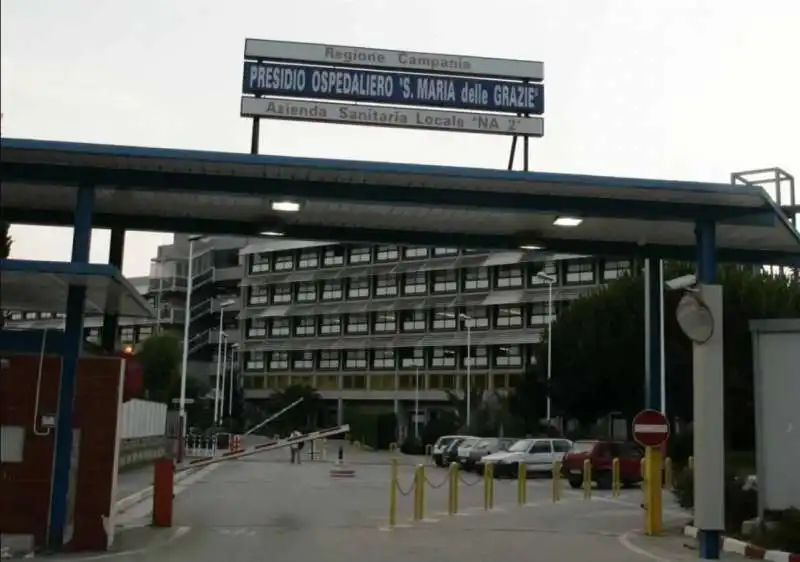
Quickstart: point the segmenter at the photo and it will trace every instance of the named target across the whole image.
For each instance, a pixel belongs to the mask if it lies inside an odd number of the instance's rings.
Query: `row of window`
[[[253,254],[249,259],[249,269],[251,273],[261,273],[273,271],[288,271],[296,269],[315,269],[321,267],[340,267],[346,265],[360,265],[372,263],[387,263],[400,260],[401,253],[404,259],[422,259],[430,257],[441,257],[456,256],[460,253],[458,248],[401,247],[392,245],[386,245],[374,247],[349,247],[338,245],[324,248],[319,247],[302,249],[298,251],[276,252],[268,252]],[[465,253],[475,252],[466,249]]]
[[[547,281],[537,274],[539,268],[533,264],[517,264],[493,268],[482,267],[411,273],[398,276],[392,275],[295,283],[252,285],[248,288],[247,303],[252,306],[273,304],[304,303],[359,299],[436,294],[450,294],[460,292],[517,289],[547,285]],[[591,262],[566,263],[565,280],[566,285],[596,284],[595,264]],[[624,274],[630,267],[619,267],[604,270],[604,280],[608,281]],[[542,270],[546,275],[556,277],[556,264],[550,263]],[[628,264],[628,262],[613,262],[619,264]]]
[[[245,371],[270,371],[337,370],[434,369],[443,369],[469,368],[482,369],[495,368],[522,368],[524,361],[524,351],[521,345],[502,345],[500,346],[471,346],[468,357],[466,347],[453,347],[381,349],[370,350],[360,349],[349,350],[293,351],[250,351],[245,354],[244,367]],[[529,362],[535,362],[535,356],[528,351]]]
[[[279,390],[295,385],[307,385],[320,390],[365,390],[382,391],[415,390],[426,391],[458,390],[466,388],[466,375],[460,374],[419,373],[421,374],[375,374],[365,375],[361,374],[339,375],[320,374],[312,375],[246,375],[243,380],[244,388],[256,390],[264,389]],[[516,387],[522,375],[518,373],[494,373],[490,375],[478,373],[470,375],[470,387],[474,389],[500,390]]]
[[[385,311],[370,313],[337,314],[314,316],[255,318],[247,321],[246,338],[251,339],[270,337],[297,337],[407,333],[434,331],[441,332],[462,330],[516,329],[545,326],[549,321],[549,302],[466,308],[436,308],[429,310]],[[553,322],[557,312],[565,310],[570,301],[554,303]]]

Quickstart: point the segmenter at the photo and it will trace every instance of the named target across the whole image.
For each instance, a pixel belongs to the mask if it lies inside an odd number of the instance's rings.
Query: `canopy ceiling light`
[[[274,201],[270,204],[273,211],[284,212],[298,212],[300,209],[300,203],[295,201],[285,200],[279,201]]]
[[[553,223],[555,226],[568,227],[575,227],[580,225],[583,221],[583,219],[576,217],[572,217],[565,216],[561,217],[557,217]]]

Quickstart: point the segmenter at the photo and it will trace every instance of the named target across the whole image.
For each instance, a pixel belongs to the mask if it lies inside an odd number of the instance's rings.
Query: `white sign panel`
[[[411,72],[440,74],[445,73],[463,75],[538,81],[544,80],[544,66],[543,62],[506,59],[496,59],[481,57],[388,50],[346,46],[252,39],[246,39],[245,48],[245,58],[250,59],[348,66],[352,67],[400,70]]]
[[[379,105],[288,100],[284,99],[241,97],[241,116],[288,120],[376,126],[506,135],[524,135],[536,137],[543,137],[544,127],[543,119],[538,117],[520,117],[496,114],[393,107]]]

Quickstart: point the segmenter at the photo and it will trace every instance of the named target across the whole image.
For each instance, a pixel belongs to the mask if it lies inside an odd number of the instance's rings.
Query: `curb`
[[[723,537],[722,551],[742,555],[747,558],[755,560],[764,560],[770,562],[800,562],[800,554],[793,554],[786,552],[774,550],[768,550],[737,539],[727,537]],[[692,538],[696,538],[698,533],[698,528],[691,526],[685,526],[683,530],[684,535]]]
[[[149,498],[153,496],[153,484],[143,489],[118,500],[115,505],[117,515],[118,515]],[[192,474],[193,474],[199,469],[187,469],[174,475],[174,483],[177,484]]]

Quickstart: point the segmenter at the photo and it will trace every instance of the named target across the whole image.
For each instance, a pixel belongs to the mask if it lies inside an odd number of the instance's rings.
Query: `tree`
[[[0,259],[4,259],[9,257],[13,240],[10,235],[10,224],[4,221],[0,221]]]
[[[541,430],[541,420],[546,417],[546,399],[549,391],[546,380],[546,374],[536,365],[532,365],[527,370],[519,382],[512,390],[507,399],[509,413],[517,420],[522,434],[538,434]]]
[[[552,382],[550,390],[555,415],[576,419],[586,426],[603,416],[617,411],[629,420],[644,405],[644,291],[641,277],[624,277],[573,303],[552,325]],[[725,383],[726,431],[731,439],[729,448],[747,448],[753,445],[752,354],[748,324],[750,319],[800,317],[800,284],[787,278],[733,266],[719,267],[718,279],[724,288]],[[668,414],[690,420],[692,415],[692,361],[691,342],[680,332],[674,313],[680,296],[679,292],[668,291],[665,296],[665,338]],[[546,337],[535,349],[538,370],[546,370],[548,357]],[[688,264],[666,264],[665,277],[670,278],[692,271]]]
[[[469,425],[467,422],[467,395],[466,390],[462,393],[451,390],[445,390],[446,397],[455,413],[457,421],[459,425],[459,431],[469,433],[482,433],[486,422],[486,412],[481,412],[484,402],[485,389],[473,387],[470,391],[470,398],[469,402],[470,418]]]
[[[162,332],[145,339],[135,356],[141,365],[143,374],[144,397],[150,400],[167,403],[180,394],[180,368],[182,355],[181,340],[178,336],[170,332]],[[187,379],[187,391],[189,388],[189,383]]]

